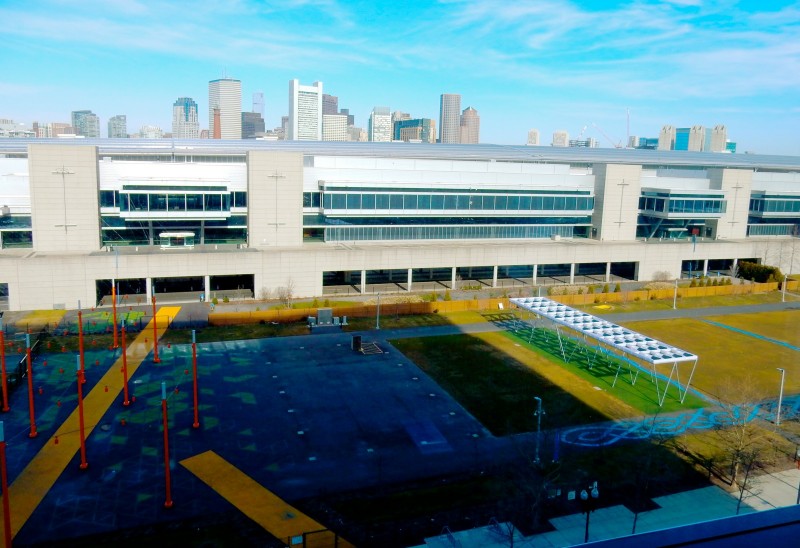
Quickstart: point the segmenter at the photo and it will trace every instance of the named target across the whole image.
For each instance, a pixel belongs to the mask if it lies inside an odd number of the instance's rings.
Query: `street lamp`
[[[580,498],[582,509],[582,513],[586,513],[585,534],[584,543],[588,543],[589,535],[589,529],[590,515],[596,508],[599,497],[599,491],[597,487],[597,482],[595,481],[589,490],[583,489],[580,494]]]
[[[780,426],[780,419],[782,403],[785,375],[785,368],[775,368],[781,372],[781,380],[779,396],[777,412],[776,417],[776,426]]]
[[[380,293],[377,293],[377,298],[376,319],[376,330],[380,330]]]
[[[675,283],[674,293],[673,302],[673,309],[677,309],[677,305],[678,285],[678,281],[676,278]]]

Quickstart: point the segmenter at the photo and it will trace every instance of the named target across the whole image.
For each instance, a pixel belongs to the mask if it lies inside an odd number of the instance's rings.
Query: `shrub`
[[[219,302],[217,297],[213,297],[212,300],[212,304],[216,306],[218,303]]]
[[[583,295],[584,291],[584,290],[581,286],[579,289],[578,287],[578,293],[576,294],[580,295]]]
[[[653,281],[661,282],[668,281],[669,281],[671,277],[669,272],[667,271],[658,271],[653,273]]]
[[[617,293],[621,292],[621,285],[618,281],[615,286],[614,288],[614,292]]]
[[[448,290],[445,291],[443,299],[445,301],[451,301],[452,299],[449,288]]]
[[[597,304],[601,303],[600,302],[600,298],[599,297],[595,297],[594,299],[594,303]]]
[[[329,307],[330,305],[330,303],[329,299],[326,298],[324,301],[323,306],[325,307]]]
[[[317,298],[315,297],[312,302],[312,308],[318,308],[319,306],[319,302]]]
[[[693,288],[697,287],[697,281],[693,278],[690,283],[689,286],[691,288]]]
[[[771,277],[773,281],[782,280],[784,276],[778,267],[754,263],[745,261],[742,261],[737,264],[737,277],[759,283],[769,282]]]
[[[609,284],[605,283],[602,289],[603,294],[604,293],[609,293]]]
[[[228,296],[224,296],[223,299],[223,303],[227,303],[229,302],[229,298]]]

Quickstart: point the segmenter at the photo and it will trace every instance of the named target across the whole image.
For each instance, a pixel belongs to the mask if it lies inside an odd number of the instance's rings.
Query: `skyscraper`
[[[436,143],[436,129],[435,120],[424,118],[422,119],[404,119],[395,121],[393,125],[394,131],[393,139],[396,141],[413,142],[432,143]]]
[[[567,147],[569,140],[569,135],[567,131],[563,130],[558,130],[553,133],[553,137],[552,141],[551,146],[556,147]]]
[[[658,150],[672,150],[675,148],[676,134],[676,128],[670,125],[666,125],[661,128],[658,140]]]
[[[110,118],[108,122],[108,138],[128,138],[126,115],[117,115]]]
[[[532,129],[528,131],[527,146],[540,146],[540,135],[538,129]]]
[[[338,114],[338,98],[339,97],[327,94],[323,94],[322,107],[322,115],[330,114],[331,115]]]
[[[477,110],[472,107],[467,107],[462,113],[460,121],[460,140],[461,144],[479,144],[480,122],[480,117]]]
[[[196,102],[192,98],[186,97],[180,97],[173,103],[172,128],[172,136],[176,139],[197,139],[199,136],[199,129],[198,110]]]
[[[265,132],[265,123],[260,113],[256,112],[241,112],[242,130],[241,139],[248,139],[257,137],[259,133],[263,135]]]
[[[368,129],[368,140],[374,142],[390,142],[392,139],[392,121],[389,107],[383,107],[375,106],[369,118]]]
[[[322,82],[316,81],[310,86],[301,85],[297,79],[289,81],[289,116],[286,140],[322,140],[322,122],[323,86]]]
[[[230,139],[241,139],[241,81],[229,77],[216,80],[209,81],[209,138]]]
[[[253,93],[252,104],[252,112],[259,113],[263,119],[264,115],[264,95],[262,91],[257,92]]]
[[[442,94],[440,98],[440,133],[439,142],[445,144],[456,144],[460,142],[460,121],[461,111],[460,106],[462,97],[458,94]]]
[[[81,110],[79,111],[72,111],[72,125],[75,130],[76,135],[83,136],[89,138],[100,138],[100,126],[98,116],[89,110]]]
[[[323,141],[348,141],[348,117],[344,114],[323,114]]]

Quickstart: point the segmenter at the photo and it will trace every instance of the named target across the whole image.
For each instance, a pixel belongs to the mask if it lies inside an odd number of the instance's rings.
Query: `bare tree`
[[[276,291],[278,299],[288,308],[291,308],[294,295],[295,284],[292,278],[288,278],[285,286],[279,287]]]

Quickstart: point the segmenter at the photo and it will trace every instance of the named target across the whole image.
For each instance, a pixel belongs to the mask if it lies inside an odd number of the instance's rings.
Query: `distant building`
[[[529,146],[540,146],[540,134],[538,129],[532,129],[528,131],[528,135],[526,145]]]
[[[367,132],[362,128],[358,127],[352,126],[348,126],[348,141],[355,142],[368,142],[368,137]]]
[[[706,133],[704,146],[704,150],[711,152],[726,152],[727,132],[725,125],[716,125],[715,127],[706,129]]]
[[[257,112],[242,112],[241,117],[242,131],[241,138],[246,139],[255,138],[264,134],[265,132],[265,122],[261,114]]]
[[[173,104],[172,127],[172,132],[173,138],[180,139],[195,139],[199,137],[199,129],[198,108],[196,103],[192,98],[186,97],[179,97]]]
[[[389,107],[383,107],[375,106],[370,116],[368,126],[368,140],[374,142],[390,142],[392,139],[392,127],[391,116]]]
[[[658,150],[675,150],[676,132],[676,127],[669,125],[663,126],[659,135],[658,142]]]
[[[574,148],[598,148],[598,143],[596,139],[588,136],[585,140],[569,140],[568,146]]]
[[[209,133],[211,139],[241,139],[241,81],[230,78],[209,81]]]
[[[659,137],[637,137],[636,141],[634,146],[629,146],[629,148],[645,149],[650,150],[657,150],[659,145]]]
[[[736,142],[728,141],[727,140],[725,148],[725,152],[731,153],[735,153],[736,152],[737,144]]]
[[[128,138],[126,115],[117,115],[110,118],[108,122],[108,138]]]
[[[100,138],[100,128],[99,117],[90,110],[81,110],[71,112],[72,122],[72,126],[75,130],[76,135],[88,138]]]
[[[567,147],[569,142],[569,135],[567,131],[563,130],[558,130],[553,133],[553,136],[551,146],[556,147]]]
[[[338,107],[338,98],[339,97],[327,94],[323,94],[322,99],[322,112],[323,116],[327,114],[334,115],[339,114]]]
[[[348,141],[348,119],[347,115],[341,114],[323,114],[323,141]]]
[[[439,142],[445,144],[458,144],[460,141],[460,134],[461,98],[460,94],[441,94],[440,101]]]
[[[297,79],[289,81],[289,114],[286,135],[286,140],[305,140],[318,141],[322,140],[322,122],[323,88],[322,82],[316,81],[311,86],[301,85]]]
[[[263,92],[259,91],[254,93],[252,99],[252,112],[259,113],[263,119],[264,115],[264,96]]]
[[[159,139],[163,138],[163,132],[160,127],[151,125],[145,125],[140,128],[139,134],[139,138],[146,139]]]
[[[467,107],[462,113],[460,120],[460,144],[479,144],[480,122],[480,117],[477,110],[472,107]]]
[[[404,120],[411,120],[412,116],[408,113],[400,111],[394,111],[391,116],[391,120],[393,127],[396,122]]]
[[[348,126],[354,126],[354,115],[350,114],[349,109],[341,109],[339,113],[339,114],[346,115],[348,119]]]
[[[415,119],[399,120],[393,123],[393,140],[398,141],[411,142],[436,143],[436,132],[435,121],[431,119],[423,118],[421,119]]]

